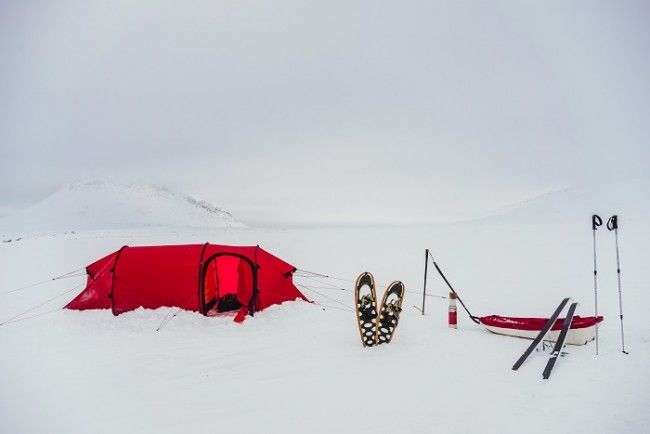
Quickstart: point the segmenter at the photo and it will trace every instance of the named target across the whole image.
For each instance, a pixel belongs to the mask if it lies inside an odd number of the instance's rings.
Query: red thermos
[[[449,300],[448,321],[449,327],[456,329],[457,327],[457,312],[456,301],[457,297],[455,293],[451,292],[449,295]]]

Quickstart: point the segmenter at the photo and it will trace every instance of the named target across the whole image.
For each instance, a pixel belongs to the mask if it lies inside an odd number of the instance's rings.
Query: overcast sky
[[[170,2],[0,1],[0,215],[16,211],[48,196],[63,184],[90,177],[160,184],[208,200],[247,222],[424,221],[442,215],[472,214],[561,187],[646,176],[650,165],[650,1],[381,2],[377,1]]]

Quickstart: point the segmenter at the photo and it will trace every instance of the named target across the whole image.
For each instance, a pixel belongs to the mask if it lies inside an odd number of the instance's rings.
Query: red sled
[[[524,338],[533,339],[537,336],[549,319],[547,318],[534,318],[506,317],[494,315],[479,318],[481,323],[491,332],[498,334]],[[597,324],[603,321],[603,316],[596,317],[592,316],[584,317],[574,316],[565,343],[573,345],[584,345],[595,338],[596,328]],[[563,324],[564,318],[558,318],[552,328],[547,335],[545,339],[547,341],[555,342],[557,339]]]

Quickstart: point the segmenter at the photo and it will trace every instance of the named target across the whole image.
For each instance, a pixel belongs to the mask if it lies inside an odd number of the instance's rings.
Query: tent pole
[[[423,295],[422,302],[422,307],[421,311],[423,316],[425,313],[425,303],[426,291],[427,279],[428,265],[429,249],[425,249],[425,258],[424,279]]]

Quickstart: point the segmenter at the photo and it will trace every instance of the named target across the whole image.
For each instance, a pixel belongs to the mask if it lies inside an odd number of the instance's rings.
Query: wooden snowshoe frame
[[[355,306],[356,318],[363,347],[370,347],[376,344],[377,311],[375,285],[374,277],[370,272],[365,272],[357,277],[354,290],[355,300]]]
[[[385,291],[380,306],[379,314],[376,320],[377,321],[375,342],[377,346],[386,343],[390,343],[395,333],[399,321],[399,317],[402,309],[401,308],[405,293],[405,285],[400,281],[393,281]]]

